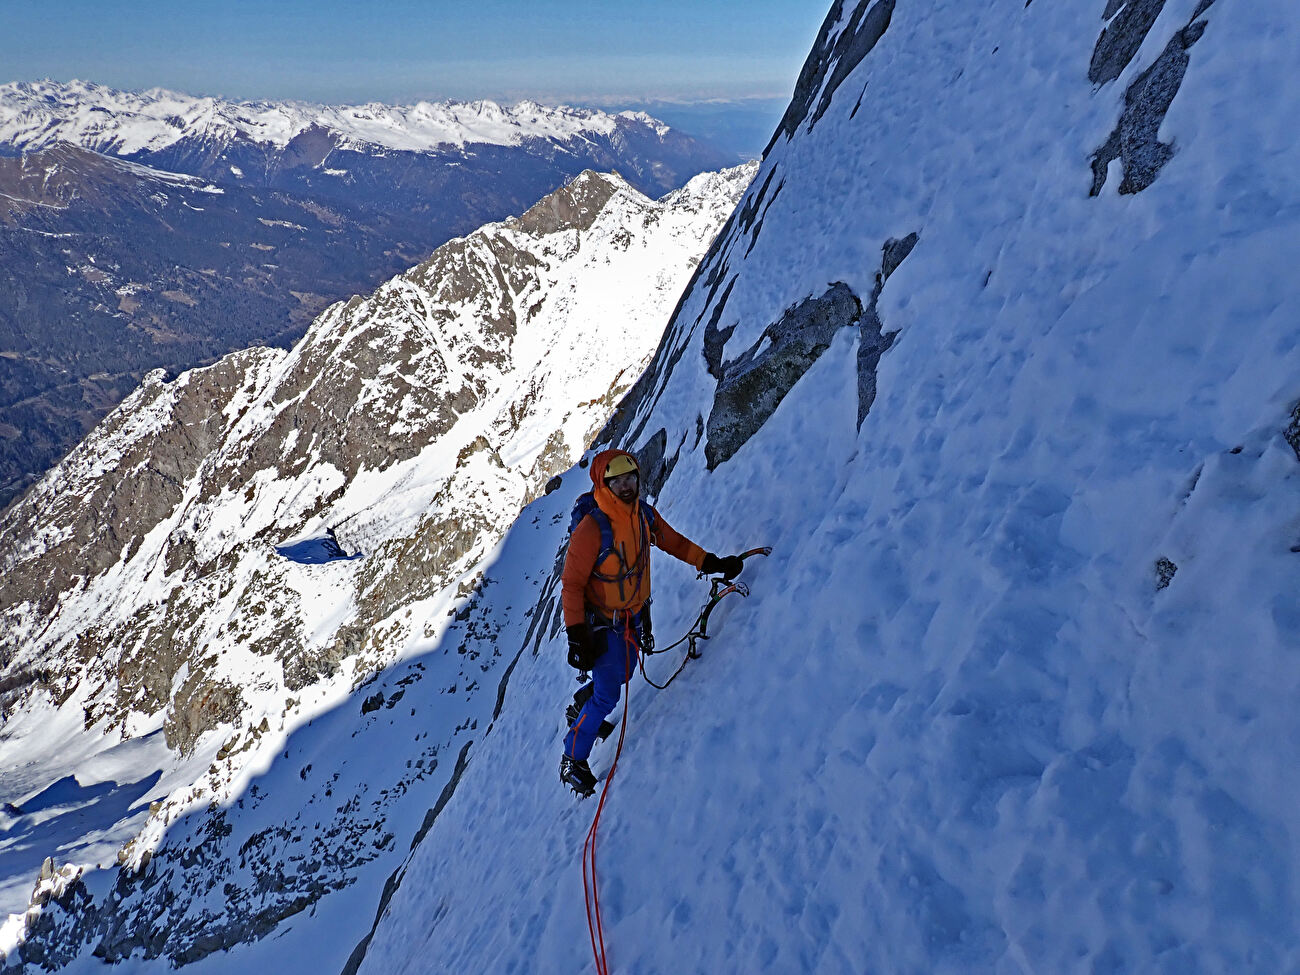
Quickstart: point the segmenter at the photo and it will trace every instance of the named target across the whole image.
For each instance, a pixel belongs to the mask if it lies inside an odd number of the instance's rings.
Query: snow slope
[[[0,523],[6,587],[2,650],[10,675],[35,675],[0,736],[0,800],[15,807],[0,824],[4,907],[21,912],[46,855],[69,874],[42,877],[33,911],[12,915],[6,950],[40,926],[42,903],[68,879],[97,895],[61,947],[48,937],[44,957],[75,957],[89,929],[113,943],[107,954],[136,950],[182,963],[267,934],[281,921],[342,891],[347,905],[322,905],[328,912],[368,912],[378,897],[399,837],[406,844],[428,808],[412,786],[441,789],[453,774],[462,741],[491,720],[495,686],[508,659],[492,638],[500,623],[476,616],[499,542],[523,505],[581,453],[650,356],[679,292],[754,171],[753,165],[701,176],[659,201],[648,200],[616,175],[584,174],[521,216],[444,245],[425,262],[377,290],[326,310],[292,351],[250,350],[168,382],[156,373]],[[342,964],[365,926],[337,927],[346,948],[300,931],[314,965]],[[349,780],[330,774],[357,719],[384,729],[359,739]],[[417,746],[383,739],[395,721],[405,737],[421,703]],[[359,709],[351,695],[378,693],[385,703]],[[511,603],[520,619],[536,597],[532,589]]]
[[[618,432],[634,447],[662,427],[681,454],[661,494],[672,524],[716,550],[773,544],[774,556],[744,572],[755,595],[728,608],[702,658],[665,694],[634,684],[628,738],[601,826],[598,875],[612,972],[1300,972],[1299,754],[1300,543],[1300,302],[1291,270],[1300,256],[1295,74],[1300,12],[1291,2],[1015,4],[950,2],[835,6],[803,109],[777,137],[734,220],[703,264]],[[571,685],[557,639],[515,669],[503,709],[380,919],[360,972],[575,971],[590,957],[579,858],[595,803],[577,803],[556,785],[557,715]],[[868,314],[845,324],[749,439],[711,466],[696,423],[726,435],[727,375],[792,342],[788,310],[843,281],[868,307],[888,241],[920,240],[888,279],[874,308],[893,340],[872,373],[875,397],[859,427]],[[1125,128],[1131,173],[1141,175],[1143,138],[1156,133],[1174,152],[1140,192],[1117,193],[1124,163],[1116,159],[1098,196],[1090,197],[1090,160],[1125,112],[1126,96],[1164,117]],[[656,634],[676,636],[694,615],[701,588],[669,567],[657,580]],[[877,45],[851,70],[839,72],[863,32],[883,5],[893,13]],[[1113,80],[1090,81],[1090,63],[1131,45],[1131,60]]]

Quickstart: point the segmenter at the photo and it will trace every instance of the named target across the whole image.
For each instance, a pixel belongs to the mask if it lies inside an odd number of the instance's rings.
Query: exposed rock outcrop
[[[1118,190],[1120,194],[1134,194],[1148,188],[1174,153],[1174,146],[1159,141],[1159,129],[1181,85],[1190,62],[1189,50],[1204,34],[1208,22],[1200,18],[1215,0],[1202,0],[1191,20],[1172,37],[1159,57],[1133,80],[1125,92],[1122,114],[1114,130],[1092,158],[1093,181],[1089,194],[1096,197],[1105,185],[1109,164],[1118,158],[1123,164],[1123,175]],[[1102,37],[1094,54],[1093,80],[1100,82],[1113,80],[1134,55],[1163,5],[1163,0],[1130,0]],[[1108,39],[1113,27],[1116,34]]]
[[[809,297],[794,305],[765,330],[754,345],[731,361],[723,361],[722,355],[733,328],[718,329],[712,320],[706,326],[702,341],[707,361],[718,383],[707,425],[706,457],[710,470],[725,462],[767,421],[784,397],[828,347],[839,329],[858,325],[860,333],[858,351],[858,427],[862,424],[876,396],[876,372],[881,355],[891,347],[896,333],[885,333],[876,308],[884,284],[915,246],[920,236],[914,233],[900,240],[890,240],[884,245],[881,271],[877,274],[873,291],[865,305],[844,282],[833,283],[820,297]]]

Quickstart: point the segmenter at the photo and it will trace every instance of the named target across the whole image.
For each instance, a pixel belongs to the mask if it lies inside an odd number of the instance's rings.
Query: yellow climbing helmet
[[[639,473],[639,469],[635,460],[629,454],[619,454],[609,462],[604,473],[604,479],[608,480],[629,473]]]

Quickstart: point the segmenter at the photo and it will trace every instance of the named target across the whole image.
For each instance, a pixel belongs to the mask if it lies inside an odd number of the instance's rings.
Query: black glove
[[[598,654],[595,649],[588,624],[584,622],[566,627],[566,632],[568,640],[568,653],[567,660],[569,665],[580,671],[590,671],[594,665]]]
[[[705,574],[721,574],[725,579],[730,580],[739,575],[743,568],[743,560],[738,556],[729,556],[721,558],[712,553],[707,553],[701,565],[701,571]]]

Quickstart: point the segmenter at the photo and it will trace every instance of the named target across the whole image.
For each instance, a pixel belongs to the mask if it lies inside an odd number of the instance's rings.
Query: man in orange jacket
[[[597,780],[586,762],[603,721],[619,702],[621,688],[636,669],[638,648],[650,648],[651,633],[647,602],[651,594],[649,546],[654,545],[701,571],[733,578],[744,567],[740,556],[718,558],[674,530],[650,504],[639,501],[641,472],[633,455],[623,450],[607,450],[595,455],[589,472],[594,485],[591,509],[572,529],[562,575],[562,607],[568,642],[568,663],[578,670],[592,672],[591,692],[566,735],[560,778],[582,795],[591,795]]]

